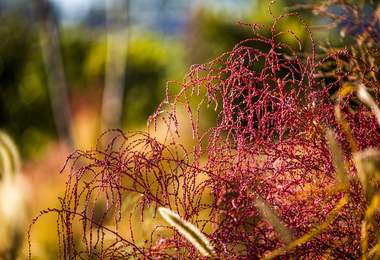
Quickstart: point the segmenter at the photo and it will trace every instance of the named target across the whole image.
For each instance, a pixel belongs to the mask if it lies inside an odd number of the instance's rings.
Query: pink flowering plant
[[[193,66],[182,82],[168,82],[167,95],[155,114],[149,118],[147,132],[111,130],[103,134],[115,136],[106,148],[97,147],[88,151],[77,151],[68,157],[66,168],[71,165],[65,193],[60,199],[61,207],[45,210],[40,215],[57,213],[59,259],[198,259],[202,257],[220,259],[297,258],[320,259],[324,257],[335,259],[380,258],[378,205],[380,200],[378,182],[380,174],[378,145],[380,141],[378,107],[379,101],[379,25],[378,6],[374,6],[369,17],[350,1],[330,1],[319,6],[300,6],[330,18],[343,36],[349,35],[354,44],[342,48],[324,47],[322,53],[317,53],[311,30],[297,13],[273,16],[273,25],[241,24],[252,28],[253,37],[237,44],[232,50],[206,64]],[[310,54],[306,53],[296,34],[291,31],[278,31],[278,25],[282,20],[296,17],[308,33]],[[195,144],[191,149],[176,141],[182,130],[183,108],[187,113]],[[150,133],[163,123],[166,129],[161,142]],[[216,120],[210,128],[204,122],[213,109]],[[331,6],[339,6],[346,12],[339,16],[329,12]],[[286,44],[289,34],[293,40]],[[159,210],[163,215],[167,222],[158,214]],[[30,257],[34,250],[30,246]]]

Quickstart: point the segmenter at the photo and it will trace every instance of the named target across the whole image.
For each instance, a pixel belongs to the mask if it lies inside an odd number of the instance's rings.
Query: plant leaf
[[[291,232],[289,229],[273,210],[268,206],[262,198],[258,197],[257,199],[256,197],[256,206],[260,211],[261,215],[262,214],[263,218],[265,218],[269,221],[271,226],[276,230],[281,240],[287,245],[291,244],[293,241],[293,237]]]
[[[349,178],[347,174],[347,170],[345,166],[344,161],[340,153],[340,148],[338,143],[331,129],[326,130],[326,135],[329,142],[329,146],[332,154],[333,159],[335,163],[337,174],[337,181],[342,185],[345,190],[347,190],[349,186]]]
[[[362,84],[360,84],[357,88],[357,94],[361,101],[365,103],[369,106],[370,106],[375,115],[379,125],[380,125],[380,111],[376,103],[372,98],[371,96],[365,88],[366,87]]]
[[[279,248],[273,251],[266,256],[265,259],[272,259],[276,257],[284,254],[289,251],[293,250],[295,248],[299,245],[303,244],[311,240],[315,237],[323,232],[329,225],[334,219],[335,217],[348,201],[349,197],[347,195],[341,199],[330,213],[323,222],[312,231],[306,234],[300,238],[296,240],[290,244],[288,246]]]

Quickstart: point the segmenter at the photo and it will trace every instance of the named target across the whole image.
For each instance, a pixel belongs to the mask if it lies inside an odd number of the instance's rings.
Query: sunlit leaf
[[[257,199],[256,197],[256,206],[260,211],[261,214],[264,219],[268,220],[270,224],[275,230],[278,234],[280,239],[287,245],[291,244],[293,241],[293,236],[291,232],[287,226],[285,224],[271,208],[265,202],[262,198],[258,197]]]
[[[323,222],[312,231],[311,232],[306,234],[293,242],[286,247],[277,249],[273,251],[269,254],[265,256],[265,259],[272,259],[283,254],[292,250],[297,247],[297,246],[305,243],[313,239],[324,231],[332,222],[340,211],[346,204],[348,202],[349,198],[348,196],[344,196],[331,211],[329,215],[327,216]]]
[[[340,149],[337,141],[332,131],[333,130],[327,130],[326,133],[327,138],[329,142],[329,146],[337,169],[337,179],[343,187],[344,189],[348,189],[349,183],[349,179],[347,174],[347,170],[344,164],[344,161],[341,154],[340,153]]]
[[[379,125],[380,125],[380,111],[377,105],[371,96],[368,92],[363,84],[360,84],[357,88],[357,93],[359,98],[369,106],[370,106],[375,115]]]

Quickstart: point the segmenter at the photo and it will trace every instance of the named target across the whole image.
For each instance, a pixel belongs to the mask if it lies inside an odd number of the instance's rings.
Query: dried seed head
[[[177,229],[179,233],[183,235],[200,251],[203,256],[207,256],[211,257],[215,254],[213,248],[208,239],[199,229],[189,222],[184,220],[177,214],[168,209],[160,207],[159,211],[163,218],[171,225]]]

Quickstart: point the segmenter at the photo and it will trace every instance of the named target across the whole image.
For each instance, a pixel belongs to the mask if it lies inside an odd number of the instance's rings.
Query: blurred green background
[[[253,37],[252,28],[236,24],[238,21],[246,23],[272,24],[273,20],[268,11],[269,1],[241,0],[210,0],[196,1],[174,0],[50,0],[0,0],[0,128],[6,131],[15,141],[20,151],[23,163],[20,184],[26,197],[25,238],[27,228],[33,218],[44,208],[59,206],[57,197],[64,192],[67,175],[59,172],[69,154],[76,149],[93,149],[98,136],[106,129],[117,128],[124,130],[145,130],[148,117],[154,112],[165,97],[166,83],[171,80],[181,82],[192,64],[205,63],[232,49],[241,40]],[[56,233],[56,218],[53,216],[34,228],[32,244],[38,259],[53,259],[57,256]],[[303,42],[307,42],[307,32],[296,19],[279,24],[279,30],[292,29]],[[281,0],[272,5],[273,15],[285,14],[287,7],[297,3],[305,3],[310,1]],[[21,258],[27,257],[27,247],[24,242]],[[315,18],[305,14],[304,19],[310,21]]]
[[[227,51],[231,50],[239,41],[252,37],[251,28],[237,24],[237,22],[271,24],[273,21],[268,12],[268,1],[241,0],[237,1],[227,0],[190,1],[156,0],[135,1],[131,0],[114,0],[110,1],[90,0],[73,1],[65,0],[36,0],[26,1],[18,0],[10,1],[0,0],[0,109],[0,127],[10,133],[20,147],[23,157],[33,157],[39,154],[50,141],[65,141],[70,149],[77,148],[87,149],[103,131],[110,128],[135,129],[146,124],[146,120],[156,109],[165,96],[166,82],[170,80],[181,81],[188,72],[192,64],[207,62]],[[278,26],[287,29],[291,28],[302,40],[302,36],[306,37],[305,31],[297,20]],[[272,7],[275,15],[284,14],[286,7],[298,2],[289,0],[276,2]],[[116,102],[117,109],[111,106]],[[308,16],[303,17],[310,20]]]
[[[50,1],[45,0],[25,1],[2,1],[0,3],[0,104],[0,127],[6,130],[15,139],[21,150],[23,157],[33,157],[41,153],[46,145],[52,140],[66,142],[69,148],[89,148],[103,130],[116,127],[125,130],[135,129],[143,126],[165,96],[166,82],[170,80],[181,81],[184,75],[188,73],[190,65],[208,61],[231,49],[239,41],[249,36],[250,28],[237,25],[236,21],[255,22],[249,16],[251,11],[257,8],[255,1],[171,1],[167,0],[143,1],[97,1],[93,0],[71,1]],[[121,103],[113,112],[112,102]],[[106,97],[104,93],[107,86],[110,94]],[[267,9],[267,2],[262,8]],[[107,108],[106,102],[112,103]]]

